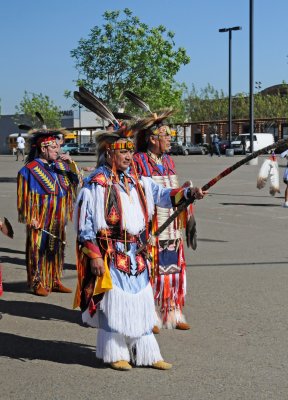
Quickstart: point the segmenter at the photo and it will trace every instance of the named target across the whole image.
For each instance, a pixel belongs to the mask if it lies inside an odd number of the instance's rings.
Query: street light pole
[[[229,130],[229,148],[231,148],[232,130],[232,78],[232,62],[231,64],[232,56],[232,31],[241,30],[242,30],[242,27],[238,26],[234,26],[236,27],[227,28],[223,28],[219,29],[219,32],[229,32],[229,47],[228,60],[229,58],[228,71],[229,77],[228,82],[229,102],[228,112]]]
[[[254,1],[250,0],[249,5],[249,108],[250,130],[250,148],[251,154],[254,150],[254,144],[253,140],[254,134],[254,93],[253,89],[254,79],[254,23],[253,25],[254,19]]]

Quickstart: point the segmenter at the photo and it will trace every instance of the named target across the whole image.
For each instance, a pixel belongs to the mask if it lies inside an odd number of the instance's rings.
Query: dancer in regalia
[[[118,370],[130,370],[132,362],[138,366],[148,366],[164,370],[171,368],[171,364],[164,362],[152,330],[157,320],[152,288],[150,282],[148,250],[138,251],[141,246],[142,235],[149,237],[149,222],[154,214],[155,204],[170,208],[193,194],[198,198],[204,197],[201,189],[195,188],[166,189],[154,182],[151,178],[136,176],[132,163],[134,148],[130,131],[124,127],[115,132],[103,133],[97,137],[98,149],[98,161],[96,170],[87,178],[79,194],[74,212],[76,229],[78,233],[78,284],[74,307],[81,306],[83,323],[99,328],[96,347],[96,357]]]
[[[52,291],[70,293],[71,289],[64,286],[61,281],[64,259],[65,239],[65,230],[68,219],[72,219],[73,204],[75,200],[78,181],[78,170],[76,165],[69,156],[64,154],[59,157],[60,151],[59,138],[64,132],[60,130],[51,130],[44,128],[40,130],[32,131],[30,141],[30,150],[24,167],[18,172],[17,193],[17,202],[19,221],[26,224],[26,263],[28,284],[34,294],[41,296],[46,296]]]
[[[191,327],[186,321],[183,310],[186,292],[186,264],[184,254],[184,244],[181,230],[186,227],[187,245],[195,250],[197,245],[196,238],[196,224],[192,204],[186,211],[161,233],[152,249],[152,280],[155,300],[160,312],[158,323],[153,329],[154,333],[159,333],[160,327],[187,330]],[[171,131],[165,121],[173,112],[168,110],[159,117],[155,113],[139,121],[135,140],[136,150],[134,161],[139,175],[151,177],[157,183],[167,188],[178,188],[179,184],[173,159],[168,153],[171,143]],[[169,209],[156,206],[152,221],[152,233],[174,212],[173,208]],[[139,101],[139,97],[127,90],[127,97],[137,105],[144,103],[143,100]],[[185,188],[192,185],[191,181],[183,183]],[[150,110],[147,104],[146,109]]]

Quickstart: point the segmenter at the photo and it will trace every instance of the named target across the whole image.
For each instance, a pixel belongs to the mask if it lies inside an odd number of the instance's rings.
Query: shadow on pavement
[[[197,238],[197,243],[198,241],[207,242],[214,242],[219,243],[217,242],[222,243],[228,243],[228,241],[224,240],[211,239],[207,238]]]
[[[25,254],[25,251],[17,250],[9,248],[0,248],[0,252],[6,253],[19,254]]]
[[[20,360],[24,362],[31,360],[42,360],[60,363],[63,364],[75,364],[93,368],[107,368],[101,361],[97,360],[95,356],[95,347],[85,345],[78,343],[66,342],[50,340],[43,340],[25,337],[8,333],[0,333],[0,356]]]
[[[72,270],[76,271],[76,264],[74,263],[75,264],[68,263],[64,263],[63,271],[64,270]]]
[[[1,255],[0,257],[0,261],[1,263],[5,263],[17,265],[25,266],[26,262],[25,263],[25,259],[17,258],[19,257],[13,257],[5,256]]]
[[[4,292],[21,293],[30,292],[29,288],[28,287],[27,282],[19,281],[21,282],[4,282],[3,285]]]
[[[281,261],[277,262],[273,261],[261,262],[254,262],[250,261],[248,262],[241,262],[233,263],[229,262],[225,263],[215,263],[195,264],[187,264],[187,267],[191,268],[206,267],[225,267],[229,266],[233,267],[244,266],[252,267],[250,266],[265,266],[270,265],[273,269],[273,266],[278,265],[288,265],[287,261]]]
[[[0,177],[0,182],[4,182],[2,183],[7,182],[5,183],[9,182],[16,183],[17,181],[17,177]]]
[[[82,326],[81,314],[80,310],[72,310],[61,307],[57,305],[49,304],[45,303],[22,301],[10,301],[0,300],[0,312],[4,315],[1,317],[5,318],[5,314],[39,320],[55,320],[68,322],[77,324]],[[5,286],[4,289],[5,292]]]
[[[271,204],[273,203],[268,204],[252,203],[237,203],[234,202],[230,203],[218,203],[225,206],[226,205],[237,205],[246,206],[250,206],[255,207],[253,206],[264,207],[276,207],[278,208],[282,205],[278,204]]]
[[[210,192],[209,190],[209,195],[217,196],[234,197],[241,197],[258,198],[269,198],[269,196],[265,195],[255,195],[239,193],[222,193]],[[284,197],[285,196],[278,196],[274,198],[276,199],[280,199]]]

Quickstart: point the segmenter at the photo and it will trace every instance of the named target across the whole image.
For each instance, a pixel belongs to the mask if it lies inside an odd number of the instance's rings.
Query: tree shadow
[[[63,321],[76,324],[83,326],[81,316],[81,311],[79,310],[68,309],[61,307],[57,305],[37,302],[23,301],[16,301],[0,300],[0,311],[3,315],[3,317],[7,314],[12,316],[21,317],[45,321],[45,320],[58,321]]]
[[[94,368],[107,368],[102,362],[95,357],[95,348],[91,346],[80,344],[82,343],[65,342],[53,340],[43,340],[25,337],[9,333],[0,333],[0,356],[19,360],[25,362],[32,360],[41,360],[54,362],[64,364],[74,364]]]

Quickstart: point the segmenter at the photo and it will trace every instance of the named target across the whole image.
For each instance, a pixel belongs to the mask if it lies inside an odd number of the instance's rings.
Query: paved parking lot
[[[270,196],[268,187],[259,191],[256,187],[256,177],[263,158],[259,158],[258,166],[245,165],[217,183],[206,198],[195,205],[198,234],[198,247],[196,251],[186,251],[188,295],[186,301],[185,314],[192,327],[190,331],[161,331],[157,338],[164,358],[173,364],[173,370],[163,372],[145,368],[135,368],[127,373],[112,370],[96,362],[94,351],[96,330],[80,326],[80,310],[72,310],[73,294],[63,294],[53,293],[47,298],[36,297],[28,292],[26,286],[25,255],[25,227],[17,222],[16,205],[16,185],[15,178],[21,162],[16,162],[12,156],[0,156],[0,215],[8,217],[14,227],[15,239],[0,237],[0,255],[3,268],[4,293],[0,300],[0,311],[2,315],[0,322],[0,398],[4,400],[64,399],[142,399],[249,400],[288,399],[287,369],[288,295],[287,285],[288,275],[288,255],[287,244],[288,210],[282,207],[285,186],[280,178],[281,194],[274,198]],[[181,182],[192,178],[194,185],[201,186],[228,166],[237,161],[238,157],[212,157],[199,155],[175,158]],[[69,223],[66,256],[64,283],[74,288],[76,283],[75,260],[75,235]],[[93,166],[95,159],[91,156],[74,158],[82,166]],[[285,161],[279,160],[281,177],[284,170]]]

